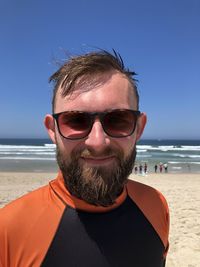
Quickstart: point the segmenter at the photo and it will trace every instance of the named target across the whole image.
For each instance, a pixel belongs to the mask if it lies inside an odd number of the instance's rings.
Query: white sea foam
[[[141,150],[143,149],[139,150],[136,151],[139,153],[143,153],[148,151],[145,149]]]
[[[20,146],[12,145],[0,145],[0,153],[4,151],[21,151],[38,152],[49,151],[53,151],[55,150],[55,146],[30,146],[18,145]]]
[[[55,158],[43,158],[39,157],[41,158],[37,157],[1,157],[0,159],[13,160],[37,160],[42,161],[40,160],[51,161],[55,161]]]
[[[9,159],[20,160],[54,160],[55,156],[55,145],[50,144],[46,144],[46,146],[24,145],[0,145],[0,159],[4,159],[11,160]]]
[[[179,147],[173,146],[160,146],[142,145],[137,145],[137,148],[138,152],[145,152],[149,150],[171,151],[200,151],[200,146],[183,146]],[[51,150],[55,150],[56,146],[55,144],[44,144],[43,146],[23,145],[0,145],[0,151],[13,150],[27,151],[25,150],[33,151],[37,151],[41,150],[42,151]]]
[[[54,148],[56,148],[56,145],[54,144],[44,144],[45,147]]]
[[[173,146],[159,146],[143,145],[137,145],[138,152],[140,150],[146,149],[147,150],[149,150],[170,151],[200,151],[200,146],[179,146],[181,147]]]
[[[151,161],[151,159],[158,161],[158,160],[163,162],[171,160],[175,162],[176,161],[182,163],[182,159],[184,162],[184,164],[190,164],[190,161],[196,162],[193,164],[199,164],[200,158],[200,146],[179,146],[179,147],[171,145],[164,146],[148,145],[137,145],[137,153],[138,151],[137,158],[140,159],[145,159]],[[0,145],[0,160],[2,159],[33,160],[54,160],[56,152],[56,144],[45,144],[43,145]]]
[[[148,150],[146,151],[151,150],[155,147],[148,145],[136,145],[137,151],[144,150]]]
[[[44,148],[44,146],[39,146],[25,145],[0,145],[0,149],[4,148],[7,149],[27,149],[40,148]]]
[[[186,165],[191,164],[198,164],[199,166],[200,162],[194,162],[180,161],[168,161],[169,164],[188,164]]]
[[[31,154],[38,155],[55,155],[55,152],[41,152],[29,153],[32,151],[19,152],[15,152],[9,151],[11,152],[0,152],[0,156],[1,154],[4,155],[33,155]]]
[[[181,146],[182,149],[191,150],[195,150],[200,151],[200,146]]]

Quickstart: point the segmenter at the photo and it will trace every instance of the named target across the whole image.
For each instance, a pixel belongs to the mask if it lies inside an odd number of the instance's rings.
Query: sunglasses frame
[[[71,140],[78,140],[83,139],[87,137],[91,131],[96,117],[98,117],[101,123],[103,129],[105,133],[109,136],[113,138],[123,138],[129,136],[133,134],[135,130],[138,118],[141,114],[142,113],[138,110],[122,109],[112,109],[114,110],[110,110],[103,112],[94,112],[76,111],[78,110],[70,111],[66,111],[57,113],[53,113],[52,115],[55,120],[60,134],[63,138]],[[84,137],[73,138],[67,137],[63,135],[60,129],[59,122],[59,116],[65,113],[81,113],[89,115],[89,116],[91,119],[90,127],[88,127],[89,131],[88,129],[86,136],[85,134]],[[111,135],[106,131],[103,119],[108,113],[116,112],[114,111],[118,112],[123,111],[127,112],[131,112],[135,117],[136,115],[136,121],[134,126],[132,130],[129,134],[121,136],[117,136]]]

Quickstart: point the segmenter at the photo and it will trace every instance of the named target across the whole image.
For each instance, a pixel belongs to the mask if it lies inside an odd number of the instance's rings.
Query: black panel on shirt
[[[109,212],[103,213],[92,213],[80,211],[67,207],[64,212],[57,231],[41,266],[44,267],[115,267],[164,267],[164,261],[163,256],[164,250],[164,246],[155,230],[134,202],[128,196],[123,204],[117,208]]]

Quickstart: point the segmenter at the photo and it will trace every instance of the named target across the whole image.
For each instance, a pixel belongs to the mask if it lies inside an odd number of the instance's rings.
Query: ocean
[[[168,166],[168,172],[173,173],[200,173],[200,140],[141,140],[137,145],[137,150],[136,165],[144,165],[146,163],[148,167],[148,172],[154,172],[154,165],[167,164]],[[58,169],[55,158],[55,145],[48,139],[0,139],[0,171],[11,172],[57,172]]]

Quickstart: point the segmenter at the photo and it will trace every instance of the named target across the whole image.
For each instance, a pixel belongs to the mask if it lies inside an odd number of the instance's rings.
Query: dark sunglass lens
[[[59,118],[59,123],[60,131],[63,136],[67,138],[73,139],[77,139],[85,137],[90,129],[91,120],[88,114],[83,112],[68,112],[61,114]]]
[[[118,111],[113,111],[106,114],[104,118],[104,127],[106,132],[110,135],[114,137],[121,137],[131,135],[135,127],[137,117],[136,116],[133,112],[126,110],[120,110]]]

